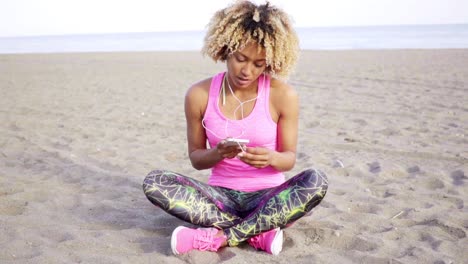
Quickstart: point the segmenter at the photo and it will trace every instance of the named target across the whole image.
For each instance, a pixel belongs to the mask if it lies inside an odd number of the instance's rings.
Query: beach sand
[[[301,103],[299,139],[296,168],[286,173],[288,179],[305,168],[314,167],[327,173],[330,185],[327,195],[311,216],[303,218],[285,231],[284,248],[279,256],[272,256],[244,244],[236,248],[225,248],[216,253],[195,251],[176,257],[170,251],[170,237],[173,229],[184,223],[152,205],[143,194],[141,184],[147,173],[154,169],[168,169],[206,181],[209,171],[196,171],[191,167],[187,154],[183,101],[186,89],[193,83],[223,70],[224,64],[216,64],[196,52],[160,52],[0,55],[0,263],[438,263],[467,263],[468,255],[468,175],[468,50],[378,50],[372,51],[303,51],[296,71],[288,81],[299,92]]]

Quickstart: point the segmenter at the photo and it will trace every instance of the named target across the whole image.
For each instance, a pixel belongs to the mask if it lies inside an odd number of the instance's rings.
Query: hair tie
[[[258,9],[255,9],[252,19],[256,22],[259,22],[260,20],[260,15],[258,11]]]

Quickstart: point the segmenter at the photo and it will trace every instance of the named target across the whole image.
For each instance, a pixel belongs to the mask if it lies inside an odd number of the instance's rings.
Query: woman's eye
[[[255,67],[260,68],[264,66],[264,64],[255,64]]]
[[[237,57],[236,57],[239,62],[244,62],[245,60],[245,58],[239,56]]]

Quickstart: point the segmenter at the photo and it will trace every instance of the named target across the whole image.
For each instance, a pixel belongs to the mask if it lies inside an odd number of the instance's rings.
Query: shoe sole
[[[281,228],[276,228],[277,231],[274,238],[270,248],[272,256],[273,255],[277,255],[281,252],[283,243],[283,230],[279,229]]]
[[[179,252],[177,250],[177,235],[180,230],[187,228],[183,226],[178,226],[173,232],[171,238],[171,247],[173,254],[178,255],[179,255]]]

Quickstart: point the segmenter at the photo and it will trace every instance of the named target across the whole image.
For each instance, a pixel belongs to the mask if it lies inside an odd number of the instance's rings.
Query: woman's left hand
[[[268,166],[272,164],[271,163],[273,155],[273,151],[269,149],[265,148],[257,147],[247,147],[245,151],[238,154],[237,157],[244,162],[254,167],[259,168],[263,168]]]

